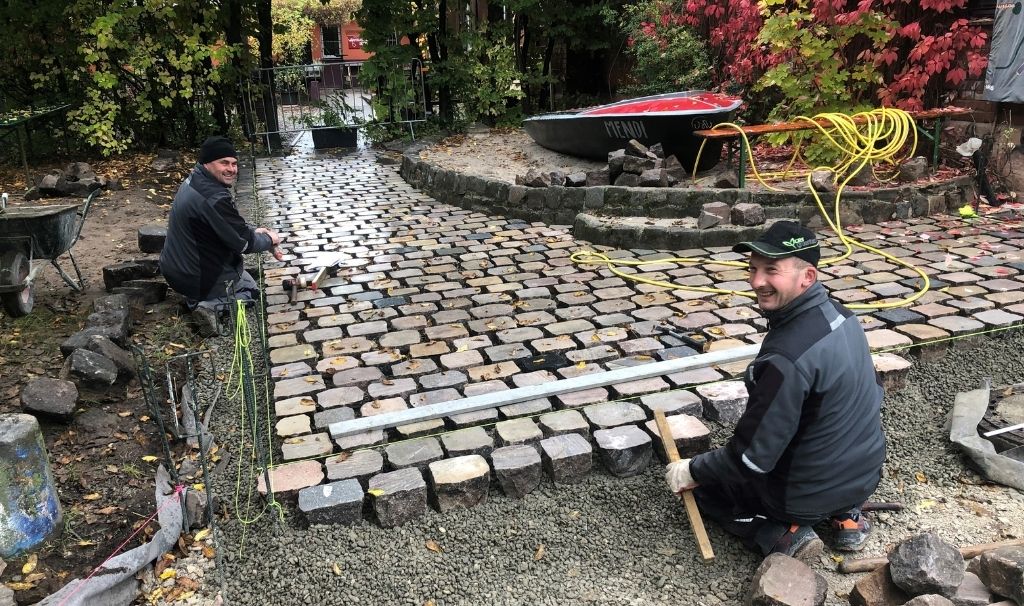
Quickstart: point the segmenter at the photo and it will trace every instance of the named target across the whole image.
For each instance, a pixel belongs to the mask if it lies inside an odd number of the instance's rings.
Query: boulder
[[[643,171],[640,175],[639,180],[639,185],[642,187],[668,187],[668,179],[666,171],[663,168],[659,169],[656,168]]]
[[[609,178],[612,183],[623,171],[623,166],[625,158],[624,150],[616,150],[608,154],[608,162]]]
[[[157,275],[158,269],[155,263],[150,263],[143,260],[135,260],[103,267],[103,279],[105,288],[109,293],[115,288],[121,286],[125,281],[149,278]]]
[[[760,204],[750,203],[737,203],[732,208],[730,216],[731,221],[734,225],[745,226],[755,226],[764,224],[766,220],[766,214],[764,209]]]
[[[1003,172],[1005,176],[1004,183],[1007,189],[1018,194],[1018,200],[1024,199],[1024,148],[1019,147],[1007,154],[1006,162],[1006,166]]]
[[[610,185],[610,169],[607,167],[601,169],[588,172],[586,176],[585,186],[589,187],[596,186],[605,186]]]
[[[851,606],[902,606],[910,597],[892,581],[890,571],[890,566],[886,564],[857,580],[850,594],[849,599]]]
[[[106,387],[111,385],[117,380],[118,370],[112,361],[99,354],[83,349],[77,349],[66,359],[65,366],[68,376],[75,378],[83,385],[94,387]]]
[[[637,175],[641,175],[644,171],[659,168],[660,168],[660,160],[644,157],[636,157],[627,154],[624,158],[622,168],[624,173],[631,173]]]
[[[141,252],[149,254],[158,253],[162,250],[167,236],[167,226],[159,224],[152,224],[140,227],[137,231],[137,239],[139,248]]]
[[[94,180],[98,177],[89,164],[84,162],[75,162],[65,166],[64,173],[66,179],[75,181]]]
[[[773,553],[766,557],[754,573],[747,603],[751,606],[823,606],[828,591],[828,584],[825,578],[811,569],[805,564],[794,558],[783,554]]]
[[[899,181],[905,183],[914,182],[926,176],[930,172],[930,168],[928,159],[922,156],[918,156],[907,160],[902,163],[899,169]]]
[[[658,142],[650,146],[648,149],[649,152],[654,154],[657,158],[665,158],[664,148],[662,143]]]
[[[71,420],[79,395],[77,386],[71,381],[46,377],[40,377],[31,380],[21,389],[20,398],[22,407],[27,413],[48,415],[66,421]]]
[[[520,183],[517,177],[517,184],[521,184],[530,187],[548,187],[552,186],[550,173],[531,168],[527,171],[526,175],[522,177],[522,182]]]
[[[903,606],[954,606],[954,603],[945,597],[937,594],[925,594],[916,597],[906,602]]]
[[[914,536],[900,543],[889,553],[888,558],[893,582],[910,595],[937,594],[947,597],[952,596],[963,581],[965,574],[963,557],[958,549],[942,540],[938,535],[929,532]]]
[[[822,192],[832,192],[837,188],[833,181],[834,175],[832,171],[828,170],[816,170],[811,173],[811,184],[815,191]]]
[[[584,172],[573,172],[565,176],[565,185],[568,187],[582,187],[587,185],[588,174]]]
[[[626,172],[622,172],[614,181],[614,185],[622,187],[638,187],[640,182],[640,177],[636,174]]]
[[[58,187],[58,183],[63,177],[63,172],[58,170],[44,175],[37,184],[38,192],[43,196],[50,197],[63,195]]]
[[[1019,604],[1024,604],[1024,547],[1017,546],[1001,548],[984,553],[980,558],[978,575],[981,580],[994,594],[1014,600]]]
[[[127,382],[136,376],[136,371],[135,362],[131,354],[126,350],[120,347],[104,335],[88,335],[86,342],[85,349],[101,355],[106,358],[112,361],[117,368],[118,373],[117,378],[117,382]]]

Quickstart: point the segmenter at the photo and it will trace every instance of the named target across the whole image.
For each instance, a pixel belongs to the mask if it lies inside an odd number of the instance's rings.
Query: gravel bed
[[[227,604],[399,604],[444,606],[486,604],[637,604],[660,603],[705,605],[742,604],[751,576],[761,559],[710,523],[708,529],[717,559],[709,565],[700,561],[681,503],[668,494],[658,464],[639,477],[618,480],[603,471],[595,459],[595,471],[581,484],[553,486],[547,479],[538,490],[521,500],[506,499],[494,485],[487,503],[471,510],[441,514],[431,510],[423,518],[397,529],[382,529],[366,521],[355,527],[303,525],[286,498],[283,522],[268,512],[257,522],[242,526],[234,516],[218,520],[217,548],[221,552]],[[1024,497],[1018,491],[985,482],[964,467],[962,458],[950,447],[944,426],[956,392],[976,388],[986,376],[997,386],[1024,381],[1024,333],[1012,331],[1000,337],[980,340],[976,346],[953,347],[940,362],[916,362],[905,387],[888,392],[883,409],[889,448],[884,481],[873,499],[905,503],[905,511],[874,514],[876,530],[861,557],[880,555],[899,540],[929,529],[958,545],[992,541],[1020,535],[1019,520],[1024,519]],[[828,604],[843,604],[857,576],[834,573],[839,555],[827,550],[813,567],[827,578],[830,588]],[[234,451],[238,404],[226,399],[219,404],[212,428],[220,443]],[[234,502],[235,461],[214,482],[214,492],[228,504]],[[220,587],[217,576],[206,574],[205,589],[188,602],[209,604]],[[728,437],[730,429],[713,425],[715,444]],[[230,362],[230,347],[221,347],[222,369]]]

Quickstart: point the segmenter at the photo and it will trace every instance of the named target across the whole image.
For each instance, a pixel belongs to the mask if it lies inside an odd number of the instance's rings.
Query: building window
[[[326,57],[340,57],[342,54],[341,49],[340,34],[339,27],[335,26],[329,26],[325,25],[321,27],[323,55]]]

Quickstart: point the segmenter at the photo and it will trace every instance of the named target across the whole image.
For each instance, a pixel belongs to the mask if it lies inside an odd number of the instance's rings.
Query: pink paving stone
[[[639,400],[640,405],[653,416],[654,411],[663,410],[667,416],[682,413],[701,416],[702,412],[702,402],[700,398],[690,391],[677,389],[670,391],[641,396]]]
[[[348,334],[352,337],[356,337],[370,335],[376,335],[388,332],[387,322],[383,320],[380,320],[350,325],[347,328]]]
[[[485,362],[482,355],[478,350],[472,349],[465,351],[458,351],[440,356],[439,360],[442,366],[447,369],[457,369],[481,365]]]
[[[322,377],[318,376],[309,376],[278,381],[274,385],[274,399],[277,400],[316,392],[325,389]]]
[[[410,356],[416,358],[422,358],[445,354],[451,351],[449,344],[443,341],[430,341],[430,342],[411,345],[409,349]]]
[[[276,493],[290,492],[317,485],[323,481],[324,475],[322,464],[318,461],[311,461],[307,460],[284,464],[273,467],[269,473],[271,490]],[[267,490],[263,474],[258,474],[258,490],[261,494],[265,494]]]
[[[555,337],[543,338],[534,340],[530,344],[537,352],[544,353],[554,351],[558,351],[575,349],[579,345],[568,335],[560,335]]]
[[[282,456],[284,460],[292,460],[313,458],[329,454],[333,452],[333,445],[328,434],[325,431],[320,433],[291,437],[282,441],[281,448]]]
[[[912,345],[913,341],[907,336],[888,329],[871,330],[866,333],[869,348],[873,350],[895,348]]]
[[[417,393],[410,396],[409,400],[410,406],[417,407],[435,404],[449,401],[458,400],[462,398],[461,394],[454,388],[444,388],[439,390]]]
[[[458,351],[461,351],[479,349],[491,346],[493,344],[490,337],[487,335],[475,335],[466,338],[456,339],[452,342],[452,346]]]
[[[972,273],[966,272],[952,272],[952,273],[939,274],[938,278],[943,281],[952,284],[967,284],[977,282],[983,279],[982,277]]]
[[[505,391],[510,389],[506,384],[498,380],[490,380],[481,382],[468,384],[464,389],[464,395],[468,397],[501,391]]]
[[[833,291],[831,294],[832,297],[844,303],[852,303],[876,298],[875,294],[865,289],[860,288],[848,289],[850,290]]]
[[[757,332],[757,329],[748,324],[729,323],[708,327],[701,330],[712,339],[722,339],[723,337],[729,339],[737,339],[743,336]]]
[[[618,352],[614,347],[602,344],[603,345],[589,346],[585,349],[570,351],[565,354],[567,359],[574,363],[583,362],[593,362],[618,357]]]
[[[948,337],[949,333],[937,327],[927,324],[921,324],[914,323],[910,324],[904,324],[896,326],[895,330],[911,337],[915,343],[931,341]]]
[[[403,355],[399,352],[394,350],[382,350],[378,351],[373,351],[365,353],[360,356],[360,361],[367,366],[375,366],[394,363],[403,359]]]
[[[375,348],[373,344],[369,339],[363,337],[352,337],[324,343],[322,346],[324,358],[335,356],[348,355],[370,351]]]
[[[326,314],[321,313],[316,323],[318,327],[323,328],[336,327],[348,325],[356,322],[355,316],[351,314],[333,314],[329,308],[327,309],[309,310],[312,312],[327,312]]]
[[[447,324],[438,326],[428,327],[425,330],[427,337],[431,340],[450,340],[458,338],[464,338],[470,336],[466,328],[461,324]]]
[[[519,368],[514,362],[508,361],[476,367],[468,369],[467,373],[472,381],[488,381],[511,376],[519,372]]]
[[[268,334],[272,335],[285,333],[302,331],[309,327],[310,323],[311,322],[303,320],[304,321],[279,323],[270,325],[268,325]]]
[[[295,333],[286,333],[284,334],[279,334],[268,337],[267,345],[270,350],[293,346],[299,344]]]
[[[391,365],[391,376],[396,377],[414,376],[432,373],[438,370],[437,364],[432,359],[410,359]]]
[[[360,402],[364,399],[365,394],[361,388],[352,386],[328,389],[317,394],[317,402],[321,408],[326,409],[342,406],[349,406]]]
[[[635,309],[637,305],[628,300],[620,299],[597,302],[593,305],[593,309],[602,314],[607,314],[628,311]]]
[[[524,387],[538,385],[551,382],[556,381],[557,377],[549,371],[545,370],[540,370],[521,374],[513,376],[512,382],[515,387]]]
[[[584,347],[590,347],[596,344],[620,341],[628,338],[629,334],[624,327],[615,326],[611,326],[595,330],[590,330],[577,333],[575,336]]]
[[[410,407],[402,397],[395,397],[393,398],[375,399],[360,406],[360,417],[367,417],[405,410]]]
[[[331,327],[304,331],[302,335],[303,340],[309,343],[315,343],[334,339],[343,338],[345,335],[343,329],[336,327]]]
[[[316,368],[318,372],[332,374],[359,366],[360,362],[356,358],[349,356],[334,356],[318,362]]]
[[[296,362],[287,364],[275,366],[271,368],[271,376],[274,380],[288,377],[302,377],[312,374],[313,369],[309,364],[302,362]]]
[[[275,401],[275,415],[278,417],[283,417],[301,414],[310,414],[316,411],[316,402],[312,397],[305,396]]]
[[[1024,289],[1024,283],[1016,280],[1004,279],[994,279],[979,282],[978,285],[990,291],[998,292],[1013,291]]]
[[[614,393],[620,398],[635,396],[666,390],[671,386],[661,377],[650,377],[652,378],[643,379],[621,383],[611,386]]]
[[[958,313],[956,308],[936,303],[927,303],[929,304],[920,305],[910,308],[910,310],[923,315],[929,318],[933,318],[950,315],[954,315]]]
[[[631,288],[623,286],[622,287],[602,288],[593,291],[593,295],[601,299],[615,299],[628,297],[634,294],[636,292]]]
[[[415,330],[426,327],[428,324],[428,320],[423,316],[410,316],[408,317],[401,317],[392,319],[391,322],[392,327],[396,330]]]
[[[596,428],[601,429],[642,422],[646,420],[646,416],[641,406],[628,402],[604,402],[585,407],[581,411],[591,425]]]
[[[636,310],[629,313],[637,319],[648,321],[659,321],[673,316],[676,312],[670,308],[662,306],[655,307],[649,307]]]
[[[968,286],[962,286],[948,287],[946,291],[949,294],[955,297],[975,297],[983,295],[987,293],[987,290],[977,285],[970,285]]]
[[[536,312],[528,312],[515,315],[515,320],[519,325],[524,327],[533,326],[541,327],[558,322],[558,319],[553,315],[545,311],[540,311]]]
[[[294,310],[280,313],[271,313],[267,315],[266,320],[268,324],[294,322],[300,319],[300,312]]]
[[[558,369],[557,372],[561,377],[567,379],[585,375],[603,373],[603,370],[600,365],[592,363],[588,364],[584,363]]]
[[[312,360],[317,358],[316,350],[310,345],[306,344],[301,344],[279,349],[275,349],[270,352],[270,360],[272,364],[282,364],[307,360]]]
[[[382,398],[392,396],[396,396],[415,392],[417,388],[415,380],[411,378],[403,378],[399,379],[383,379],[379,382],[369,384],[367,388],[368,395],[372,398]]]
[[[874,367],[882,381],[883,386],[886,390],[890,390],[902,387],[903,381],[912,366],[911,362],[899,356],[889,353],[871,354]]]
[[[294,415],[281,418],[275,425],[275,432],[277,436],[285,437],[310,433],[312,429],[311,426],[311,418],[307,415]]]
[[[680,387],[720,381],[724,376],[723,374],[711,367],[703,367],[682,372],[674,373],[665,376],[674,385]]]
[[[951,299],[944,302],[949,305],[963,311],[970,313],[995,308],[995,303],[987,299],[972,296],[961,299]]]
[[[683,317],[673,317],[668,321],[674,325],[685,330],[692,330],[714,325],[721,324],[721,319],[717,316],[709,312],[699,311],[695,313],[688,313]]]
[[[901,279],[898,275],[888,271],[884,271],[882,272],[874,272],[862,275],[861,279],[872,284],[878,285],[887,282],[897,282]]]
[[[935,318],[928,321],[929,324],[936,326],[950,333],[955,336],[976,332],[984,329],[985,325],[981,322],[975,319],[956,316],[944,316],[946,317]]]
[[[972,317],[990,327],[1000,328],[1020,324],[1024,317],[1002,310],[995,309],[975,313]]]
[[[1024,291],[1016,290],[1018,291],[996,292],[987,294],[983,297],[1001,307],[1018,303],[1024,300]]]
[[[636,354],[646,354],[664,349],[664,345],[657,339],[649,337],[643,337],[643,338],[621,341],[618,345],[622,350],[624,354],[628,356]]]
[[[590,389],[572,392],[556,396],[561,408],[577,408],[591,404],[608,401],[608,390],[605,388],[593,388]]]

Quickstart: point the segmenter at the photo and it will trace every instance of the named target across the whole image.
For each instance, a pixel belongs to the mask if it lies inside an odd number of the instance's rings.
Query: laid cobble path
[[[265,292],[277,433],[285,438],[284,461],[342,456],[318,475],[314,469],[287,481],[289,489],[356,476],[365,484],[372,471],[419,470],[445,455],[465,456],[523,444],[544,444],[560,435],[587,441],[591,433],[624,425],[645,428],[656,408],[731,421],[742,411],[741,395],[693,387],[726,379],[743,367],[703,369],[511,405],[366,435],[330,440],[329,423],[698,353],[693,342],[679,338],[681,332],[709,341],[711,349],[761,342],[767,324],[750,298],[670,289],[621,278],[604,266],[576,264],[569,256],[581,249],[599,250],[615,259],[654,261],[674,256],[707,258],[703,265],[655,263],[621,271],[680,284],[746,290],[745,271],[719,262],[743,258],[724,247],[683,251],[613,250],[573,239],[566,228],[484,215],[437,202],[403,182],[395,167],[378,164],[372,152],[342,156],[263,158],[257,164],[257,193],[267,210],[266,223],[285,234],[285,261],[267,266]],[[903,353],[925,342],[1018,325],[1024,320],[1024,233],[1005,221],[972,226],[950,216],[849,227],[856,237],[925,271],[933,280],[931,290],[908,307],[867,312],[860,317],[872,345]],[[856,248],[847,260],[821,268],[821,280],[836,298],[847,303],[891,301],[911,295],[922,281],[914,271]],[[487,431],[464,444],[451,438],[410,454],[397,452],[341,470],[346,450],[482,425]],[[318,261],[341,254],[341,261],[319,290],[300,290],[291,302],[281,279],[314,273]],[[591,408],[614,399],[628,399],[629,406]],[[558,418],[542,415],[577,409],[583,416]],[[841,253],[835,237],[823,257]],[[561,459],[542,449],[547,467]]]

